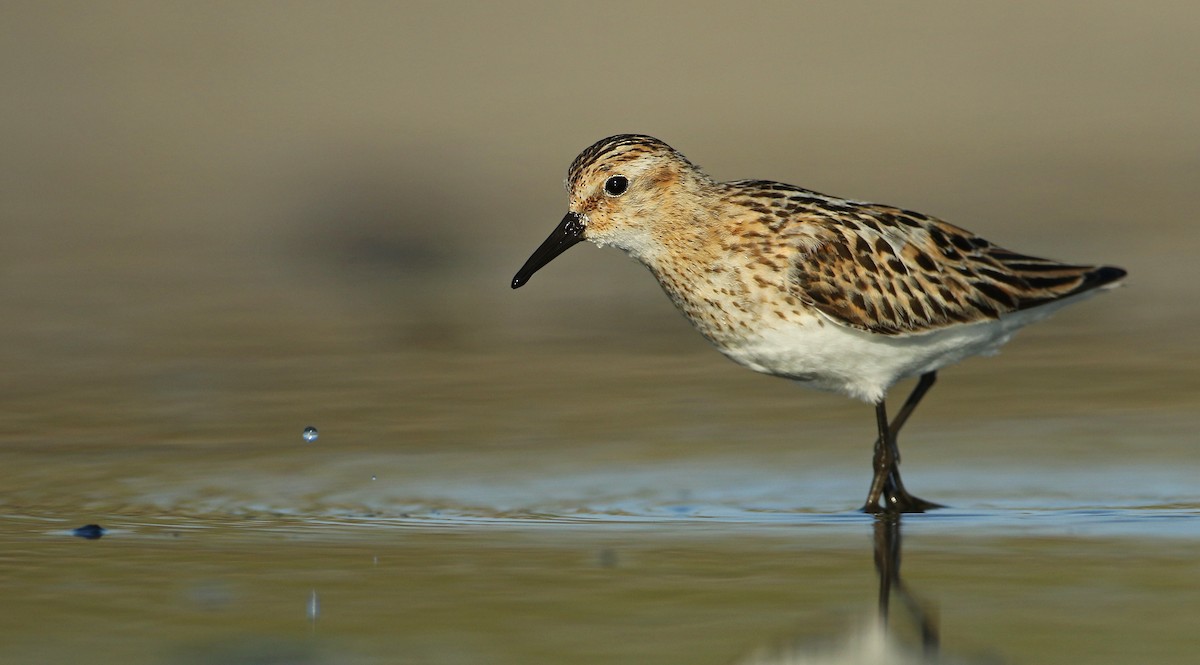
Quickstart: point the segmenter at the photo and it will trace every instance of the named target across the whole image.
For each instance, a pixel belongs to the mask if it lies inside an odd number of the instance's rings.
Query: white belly
[[[993,353],[1021,327],[1045,317],[1075,299],[1068,299],[985,322],[958,325],[922,334],[895,336],[872,334],[838,324],[817,314],[800,321],[789,321],[773,327],[759,327],[755,333],[720,349],[724,354],[739,364],[759,372],[792,379],[812,388],[842,394],[869,402],[877,402],[900,379],[936,370],[974,355]]]

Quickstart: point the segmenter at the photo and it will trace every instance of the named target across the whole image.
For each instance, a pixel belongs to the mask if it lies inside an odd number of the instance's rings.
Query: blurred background
[[[2,437],[14,442],[156,442],[284,432],[290,440],[310,418],[373,436],[403,428],[436,377],[459,376],[438,398],[462,407],[511,399],[541,380],[551,391],[582,388],[622,359],[652,375],[655,362],[731,384],[724,400],[746,388],[814,400],[726,363],[690,330],[642,268],[615,252],[578,247],[514,293],[510,277],[565,212],[564,173],[575,154],[600,137],[623,132],[649,133],[668,141],[719,179],[772,178],[838,195],[899,205],[942,217],[1012,249],[1069,261],[1116,264],[1130,270],[1129,287],[1065,312],[1043,328],[1062,343],[1019,347],[1054,358],[1047,375],[1120,357],[1147,374],[1112,400],[1194,399],[1195,265],[1200,146],[1199,8],[1192,2],[967,4],[701,3],[66,2],[5,4],[0,11],[0,70],[6,91],[0,109],[0,238]],[[623,392],[620,365],[605,400]]]
[[[645,132],[669,142],[718,179],[765,178],[934,214],[1019,252],[1129,269],[1128,284],[1022,332],[997,359],[973,359],[948,370],[903,433],[907,487],[954,509],[906,519],[905,573],[915,592],[942,605],[944,645],[1001,662],[1192,663],[1200,533],[1197,251],[1200,171],[1200,4],[1193,2],[513,2],[5,2],[0,5],[0,545],[7,574],[0,581],[0,659],[6,662],[183,663],[284,662],[265,655],[310,654],[287,662],[722,663],[789,636],[828,640],[876,602],[870,519],[854,512],[867,488],[874,423],[870,406],[751,373],[721,358],[675,311],[646,271],[616,251],[580,245],[512,292],[511,276],[565,213],[564,173],[576,153],[607,134]],[[93,522],[109,530],[100,542],[71,538],[71,529]]]

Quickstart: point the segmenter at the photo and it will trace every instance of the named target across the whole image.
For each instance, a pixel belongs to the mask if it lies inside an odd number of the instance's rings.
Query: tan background
[[[1,231],[5,250],[0,278],[3,360],[11,367],[145,354],[328,353],[429,345],[490,348],[554,337],[663,333],[674,344],[704,344],[687,332],[645,273],[615,253],[576,248],[519,293],[508,290],[510,276],[563,212],[562,174],[577,151],[611,132],[647,132],[667,140],[719,178],[761,177],[930,212],[1016,249],[1074,261],[1109,262],[1131,270],[1130,289],[1071,314],[1113,333],[1174,343],[1173,326],[1195,323],[1196,184],[1200,181],[1200,44],[1196,3],[787,3],[739,5],[732,3],[8,3],[0,12]]]

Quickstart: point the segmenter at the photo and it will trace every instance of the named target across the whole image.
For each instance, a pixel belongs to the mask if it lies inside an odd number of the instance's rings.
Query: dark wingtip
[[[520,288],[522,286],[527,282],[527,278],[523,279],[520,275],[513,277],[511,284],[511,288],[514,289]]]
[[[1090,272],[1086,277],[1085,282],[1085,288],[1094,288],[1118,281],[1127,276],[1127,271],[1121,268],[1113,266],[1102,266]]]

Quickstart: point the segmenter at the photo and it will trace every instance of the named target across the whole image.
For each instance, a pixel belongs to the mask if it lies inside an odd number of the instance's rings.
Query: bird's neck
[[[741,304],[745,299],[745,287],[737,266],[732,264],[720,240],[721,234],[718,217],[706,211],[699,211],[690,219],[675,213],[674,220],[688,219],[688,223],[676,223],[652,244],[653,249],[642,255],[632,254],[650,270],[670,299],[701,333],[720,348],[728,346],[728,337],[735,332],[738,318],[746,314]],[[729,307],[721,306],[714,307],[714,303],[730,303]]]

